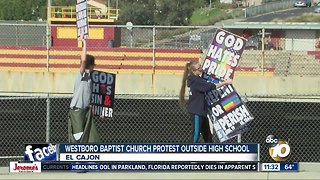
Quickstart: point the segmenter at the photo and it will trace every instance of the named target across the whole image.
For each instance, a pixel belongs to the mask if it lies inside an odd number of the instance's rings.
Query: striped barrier
[[[320,51],[307,51],[307,54],[310,55],[314,56],[317,61],[320,62]]]
[[[152,49],[124,48],[88,48],[88,54],[91,54],[96,57],[96,70],[120,74],[118,73],[160,74],[182,74],[184,69],[185,64],[191,60],[196,60],[200,58],[202,52],[198,49],[156,49],[154,53]],[[54,47],[49,50],[49,67],[47,67],[47,51],[45,47],[16,47],[0,46],[0,71],[36,72],[76,72],[79,68],[81,49],[79,48],[70,48]],[[250,75],[259,75],[261,72],[254,67],[237,67],[237,74]],[[273,73],[274,69],[269,69],[265,72],[269,72]]]

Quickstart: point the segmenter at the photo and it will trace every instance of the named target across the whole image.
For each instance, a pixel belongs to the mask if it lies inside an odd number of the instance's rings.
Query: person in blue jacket
[[[203,72],[200,63],[197,61],[190,61],[185,65],[184,76],[183,74],[182,84],[180,92],[179,101],[181,107],[186,107],[187,111],[190,113],[192,121],[192,143],[198,143],[199,139],[201,133],[205,143],[212,143],[213,141],[212,134],[210,130],[209,121],[207,117],[208,110],[208,106],[205,100],[205,93],[211,90],[217,89],[221,87],[232,83],[232,79],[225,80],[219,84],[215,84],[208,82],[204,79],[201,76]],[[187,102],[185,100],[185,89],[187,85],[189,92],[189,98]]]

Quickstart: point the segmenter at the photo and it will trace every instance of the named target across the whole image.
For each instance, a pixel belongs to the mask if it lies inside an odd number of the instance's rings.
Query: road
[[[275,19],[285,19],[289,17],[296,16],[300,16],[304,14],[305,13],[309,13],[314,11],[314,7],[307,7],[305,8],[294,8],[286,10],[283,10],[279,11],[256,16],[247,18],[244,22],[269,22]]]

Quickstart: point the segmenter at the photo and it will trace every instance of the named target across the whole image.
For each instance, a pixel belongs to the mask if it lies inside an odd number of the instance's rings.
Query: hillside
[[[192,15],[190,25],[197,26],[208,25],[212,25],[219,21],[227,19],[230,19],[238,17],[244,16],[244,13],[242,8],[233,8],[229,9],[217,8],[200,8],[195,10],[194,10]]]

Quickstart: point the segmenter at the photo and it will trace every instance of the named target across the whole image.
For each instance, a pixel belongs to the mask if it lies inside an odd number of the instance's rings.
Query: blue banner
[[[59,144],[59,152],[62,153],[258,153],[258,144]]]
[[[24,147],[24,160],[27,161],[55,161],[56,159],[56,151],[57,147],[56,144],[25,144]]]
[[[299,164],[297,163],[286,163],[282,162],[281,164],[280,162],[280,171],[298,171],[299,169]]]
[[[42,171],[258,171],[258,163],[251,162],[249,163],[241,163],[235,162],[231,163],[229,162],[225,163],[219,162],[200,163],[184,162],[175,163],[169,162],[142,162],[138,163],[128,162],[103,162],[99,163],[91,162],[83,163],[85,162],[74,162],[70,163],[66,162],[46,162],[42,164]]]

